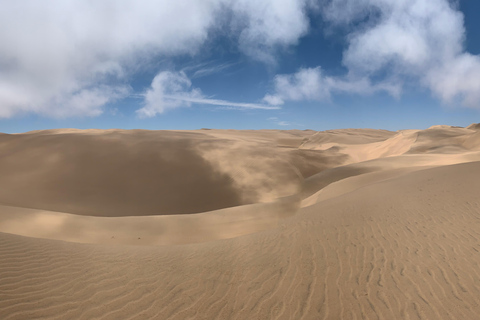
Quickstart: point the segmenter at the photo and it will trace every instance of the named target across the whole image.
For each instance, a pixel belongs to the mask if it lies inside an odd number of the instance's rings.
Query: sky
[[[230,129],[303,129],[323,130],[343,128],[421,129],[438,124],[465,126],[480,120],[480,0],[162,0],[158,1],[110,0],[97,1],[77,0],[0,0],[0,132],[13,133],[52,128],[194,129],[207,128]]]

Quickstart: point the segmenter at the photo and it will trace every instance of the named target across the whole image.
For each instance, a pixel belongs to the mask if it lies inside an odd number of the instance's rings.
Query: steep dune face
[[[464,141],[473,133],[469,130],[464,128],[452,127],[433,127],[419,132],[416,140],[409,151],[409,153],[459,153],[467,151],[463,145]]]
[[[214,130],[182,131],[104,130],[52,130],[0,136],[0,319],[401,319],[476,319],[480,313],[480,196],[480,137],[475,127],[435,126],[425,130],[390,131],[363,129],[330,130],[326,132],[261,130],[257,131]]]
[[[409,151],[417,139],[418,137],[418,130],[406,130],[400,132],[393,136],[383,141],[375,142],[364,144],[344,145],[341,151],[349,155],[352,163],[355,163],[375,159],[388,157],[401,155]]]
[[[294,131],[290,133],[281,132],[247,132],[244,136],[242,132],[227,132],[208,130],[209,134],[215,139],[199,141],[197,147],[201,156],[221,172],[229,176],[240,193],[251,202],[269,202],[281,197],[288,196],[299,192],[304,179],[329,168],[341,165],[348,160],[348,156],[337,151],[305,150],[291,145],[298,144],[307,139],[304,132],[298,133]]]
[[[28,134],[3,136],[0,143],[0,151],[4,156],[0,160],[0,173],[2,177],[0,191],[0,202],[5,204],[87,215],[119,216],[128,215],[145,215],[171,213],[189,213],[217,209],[223,207],[242,205],[245,201],[228,176],[219,172],[200,156],[195,149],[195,141],[203,137],[199,133],[166,133],[161,135],[139,131],[126,134],[122,132],[113,132],[100,135],[67,133],[51,134]],[[189,201],[183,201],[184,194],[189,194]]]
[[[319,145],[330,143],[345,144],[361,144],[372,143],[376,142],[383,141],[395,135],[395,132],[384,130],[362,129],[340,129],[338,130],[330,130],[319,132],[309,137],[307,142],[302,145],[306,148],[314,148]]]
[[[345,160],[345,155],[313,151],[278,148],[275,139],[253,136],[245,141],[222,135],[216,137],[200,132],[179,132],[132,130],[87,131],[71,130],[51,130],[15,135],[1,135],[0,140],[0,176],[0,204],[96,216],[129,216],[196,213],[270,200],[297,193],[303,178],[333,166],[340,165]]]
[[[480,123],[473,123],[465,128],[468,128],[466,129],[475,130],[480,130]]]
[[[480,131],[475,131],[475,132],[468,136],[463,143],[463,147],[469,150],[479,151],[480,149]]]
[[[335,134],[328,132],[319,132],[305,141],[299,148],[303,149],[336,151],[343,154],[348,155],[349,159],[343,164],[356,163],[380,158],[396,156],[407,154],[458,154],[473,151],[478,151],[480,144],[478,137],[478,131],[473,130],[476,126],[472,125],[467,128],[447,126],[433,126],[424,130],[401,130],[396,133],[380,130],[375,135],[368,130],[364,133],[360,128],[358,131],[340,130]],[[349,140],[347,134],[355,134],[359,135]]]

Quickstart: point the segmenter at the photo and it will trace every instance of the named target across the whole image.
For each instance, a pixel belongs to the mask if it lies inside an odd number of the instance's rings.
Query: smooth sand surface
[[[480,304],[480,127],[474,124],[466,128],[437,126],[424,130],[385,131],[368,129],[259,131],[212,130],[182,131],[110,130],[48,130],[0,136],[0,319],[478,319]]]

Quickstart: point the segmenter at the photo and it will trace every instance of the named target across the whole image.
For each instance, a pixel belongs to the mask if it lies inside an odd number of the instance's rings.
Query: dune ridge
[[[0,136],[0,172],[4,177],[0,186],[0,319],[380,319],[475,319],[480,312],[480,159],[478,124],[467,127],[436,126],[423,130],[390,131],[365,129],[330,130],[325,132],[263,130],[259,131],[205,130],[192,131],[92,130],[61,129]]]

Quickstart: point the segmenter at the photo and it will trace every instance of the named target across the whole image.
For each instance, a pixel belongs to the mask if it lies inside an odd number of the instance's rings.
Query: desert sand
[[[0,135],[0,319],[480,319],[480,124],[465,127],[436,126],[423,130],[393,131],[368,129],[260,131],[215,130],[177,131],[59,129]]]

